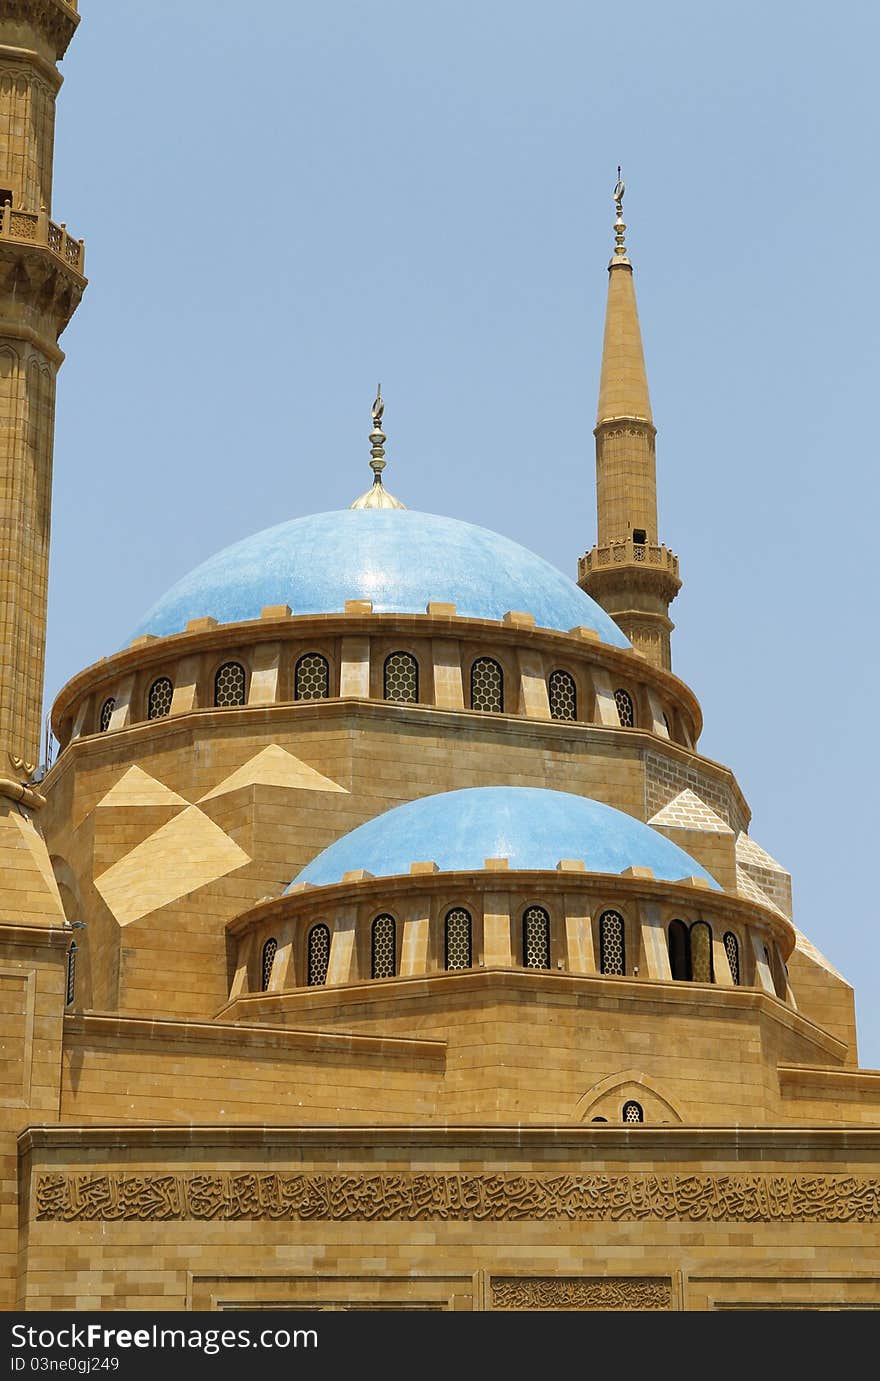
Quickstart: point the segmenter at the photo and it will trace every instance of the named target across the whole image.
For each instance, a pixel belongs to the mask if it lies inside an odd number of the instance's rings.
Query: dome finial
[[[372,429],[369,435],[371,443],[371,457],[370,464],[374,474],[372,488],[351,503],[352,509],[373,508],[391,508],[404,509],[406,506],[385,490],[382,481],[382,472],[386,466],[384,444],[387,438],[381,426],[385,404],[381,394],[381,384],[378,383],[376,397],[371,408]]]
[[[623,199],[625,191],[625,185],[621,177],[621,168],[618,164],[618,176],[613,195],[615,201],[617,216],[614,224],[615,238],[615,245],[612,263],[629,263],[626,251],[625,240],[626,225],[623,220]]]
[[[372,444],[371,449],[371,467],[374,472],[374,484],[381,484],[381,474],[386,464],[384,457],[384,443],[387,438],[381,427],[385,404],[381,394],[381,382],[377,386],[377,394],[371,409],[371,415],[373,427],[369,437]]]

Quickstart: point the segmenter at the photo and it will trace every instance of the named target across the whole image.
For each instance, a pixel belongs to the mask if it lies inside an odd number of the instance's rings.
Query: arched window
[[[628,1100],[624,1105],[622,1111],[622,1120],[625,1124],[630,1123],[632,1124],[643,1123],[644,1117],[642,1106],[636,1100]]]
[[[449,910],[445,918],[444,953],[446,970],[458,970],[472,968],[472,921],[470,913],[464,908],[457,907]]]
[[[577,697],[575,680],[569,673],[563,670],[554,670],[548,680],[548,691],[550,712],[551,718],[558,720],[573,721],[577,720]]]
[[[326,658],[317,652],[303,654],[297,661],[294,674],[294,699],[305,701],[329,698],[329,665]]]
[[[108,731],[113,713],[116,707],[116,701],[114,697],[108,697],[102,705],[99,716],[99,732],[103,733]]]
[[[702,921],[697,921],[690,928],[690,976],[693,981],[709,983],[714,982],[714,974],[712,958],[712,931],[708,924]]]
[[[318,923],[311,928],[308,935],[307,948],[307,982],[309,986],[321,986],[326,983],[329,964],[330,946],[330,934],[328,926],[322,923]]]
[[[65,995],[65,1005],[70,1006],[73,1002],[75,997],[76,977],[76,967],[77,945],[75,941],[72,941],[67,954],[66,988]]]
[[[784,1001],[786,996],[786,973],[777,948],[774,943],[769,949],[766,943],[763,947],[776,995],[779,999]]]
[[[712,932],[709,925],[702,921],[695,922],[688,928],[681,920],[672,920],[668,928],[668,937],[670,968],[673,979],[710,983],[714,983],[714,971],[712,951]]]
[[[371,931],[371,977],[375,979],[396,976],[396,924],[394,918],[387,914],[381,914],[373,920]]]
[[[169,715],[173,692],[173,686],[171,680],[167,677],[159,677],[150,687],[148,698],[148,719],[152,720]]]
[[[741,985],[741,977],[738,938],[733,932],[726,932],[723,938],[723,942],[729,965],[733,984],[737,986]]]
[[[214,707],[228,707],[243,706],[245,702],[245,671],[242,665],[234,661],[227,662],[220,666],[215,675],[214,682]]]
[[[686,981],[690,979],[690,950],[689,935],[687,927],[681,920],[671,920],[668,929],[668,944],[671,975],[673,979]]]
[[[634,727],[635,723],[634,707],[632,697],[624,688],[619,688],[614,691],[615,702],[621,727]]]
[[[523,963],[525,967],[537,969],[550,969],[550,918],[548,912],[540,906],[530,906],[523,914]]]
[[[479,711],[499,713],[503,711],[503,674],[501,666],[493,659],[484,657],[476,660],[471,667],[471,708]]]
[[[262,947],[261,962],[261,991],[265,992],[268,990],[275,958],[278,946],[276,938],[268,938]]]
[[[419,695],[419,687],[418,664],[415,657],[406,652],[398,651],[387,656],[384,664],[383,681],[383,694],[385,700],[403,703],[417,703]]]
[[[625,975],[625,947],[624,938],[625,930],[623,917],[617,911],[607,910],[600,915],[599,926],[600,954],[600,972],[604,974]]]

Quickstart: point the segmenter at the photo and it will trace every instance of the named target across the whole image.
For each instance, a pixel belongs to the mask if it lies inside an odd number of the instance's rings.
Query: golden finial
[[[371,459],[370,464],[374,474],[373,484],[370,490],[355,500],[351,507],[355,509],[393,508],[402,509],[406,507],[384,488],[382,482],[382,472],[386,466],[384,444],[387,438],[381,427],[385,404],[381,394],[381,384],[378,384],[376,397],[371,408],[371,415],[373,426],[369,436],[371,443]]]
[[[615,201],[617,216],[614,224],[615,238],[615,245],[612,263],[629,263],[626,252],[625,239],[626,226],[623,220],[623,199],[625,191],[625,185],[621,177],[621,168],[618,164],[618,176],[613,195]]]
[[[377,394],[371,409],[371,414],[373,425],[369,438],[372,444],[371,451],[371,467],[374,472],[374,484],[381,484],[381,474],[386,464],[384,457],[384,443],[387,438],[381,427],[381,423],[384,411],[384,401],[381,395],[381,383],[377,387]]]

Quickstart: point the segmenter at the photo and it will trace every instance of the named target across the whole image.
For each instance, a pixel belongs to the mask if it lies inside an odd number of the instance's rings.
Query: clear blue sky
[[[657,427],[661,536],[680,556],[685,588],[674,605],[673,665],[698,693],[706,713],[702,752],[733,767],[753,809],[752,835],[793,872],[797,923],[856,987],[861,1064],[880,1068],[880,938],[877,878],[877,418],[878,338],[876,57],[880,28],[875,4],[523,3],[291,3],[287,0],[153,0],[140,6],[81,0],[82,23],[62,67],[53,215],[87,240],[88,295],[61,341],[68,354],[59,385],[47,699],[77,670],[125,643],[143,611],[179,576],[228,542],[291,516],[346,506],[368,483],[369,407],[378,378],[387,398],[388,486],[411,507],[468,519],[523,542],[571,575],[595,536],[594,419],[617,162],[627,181],[626,211]]]

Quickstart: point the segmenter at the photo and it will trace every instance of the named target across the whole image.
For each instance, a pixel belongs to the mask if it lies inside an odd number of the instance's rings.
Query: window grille
[[[472,967],[472,920],[469,912],[463,908],[452,908],[445,917],[445,969],[450,970],[468,969]]]
[[[148,698],[148,719],[152,720],[169,715],[171,706],[173,689],[171,680],[167,677],[161,677],[154,682],[150,688]]]
[[[307,653],[300,657],[295,666],[294,681],[294,695],[296,700],[316,700],[329,698],[329,665],[326,658],[317,653]]]
[[[676,919],[671,921],[668,928],[668,944],[671,975],[674,980],[686,981],[690,979],[690,942],[687,926],[680,920]]]
[[[623,917],[616,911],[608,910],[601,915],[599,923],[600,955],[600,970],[602,974],[625,975],[625,930]]]
[[[526,909],[523,918],[523,963],[525,967],[537,969],[550,969],[550,918],[548,912],[542,907],[534,906]]]
[[[740,962],[738,938],[731,932],[726,932],[723,941],[729,964],[731,975],[734,985],[739,986],[741,982]]]
[[[614,697],[621,727],[634,727],[635,721],[633,699],[625,689],[619,688],[614,691]]]
[[[551,718],[558,720],[573,721],[577,720],[577,697],[575,680],[570,674],[562,670],[556,670],[550,674],[548,684],[549,704]]]
[[[493,658],[479,658],[473,664],[471,670],[471,708],[479,711],[499,713],[503,711],[503,675],[501,667]]]
[[[103,733],[108,731],[113,713],[116,707],[116,701],[114,697],[110,697],[104,701],[101,708],[99,718],[99,731]]]
[[[624,1105],[622,1111],[622,1119],[623,1123],[643,1123],[644,1117],[642,1106],[637,1101],[629,1100]]]
[[[65,1005],[70,1006],[73,1002],[75,997],[76,979],[76,967],[77,945],[75,941],[72,941],[67,954],[66,988],[65,997]]]
[[[243,706],[245,702],[245,671],[243,666],[236,662],[226,662],[216,672],[214,680],[214,707],[228,707]]]
[[[330,933],[327,924],[320,923],[313,926],[309,932],[307,950],[307,982],[309,986],[321,986],[326,983],[329,964],[330,946]]]
[[[278,946],[276,938],[270,938],[265,941],[262,949],[261,964],[261,988],[264,992],[268,990],[275,958]]]
[[[394,918],[387,914],[381,914],[373,920],[371,934],[371,975],[374,979],[396,976],[396,926]]]
[[[416,703],[418,699],[418,665],[415,657],[405,652],[394,652],[387,657],[384,664],[384,681],[383,692],[385,700],[403,703]]]
[[[708,924],[701,921],[693,924],[690,931],[690,976],[693,981],[709,983],[714,981],[712,957],[712,933]]]

